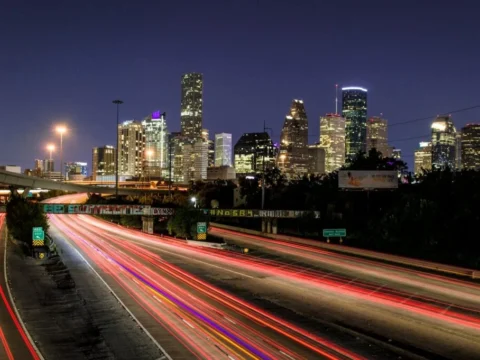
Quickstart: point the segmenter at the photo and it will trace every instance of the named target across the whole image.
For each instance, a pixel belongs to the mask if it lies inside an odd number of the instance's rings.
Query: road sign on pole
[[[332,237],[342,237],[340,238],[346,237],[346,229],[323,229],[323,237],[329,238]]]
[[[44,246],[45,235],[44,231],[42,227],[33,227],[32,230],[32,242],[33,246]]]
[[[206,222],[197,222],[197,240],[206,240],[207,229],[207,225]]]

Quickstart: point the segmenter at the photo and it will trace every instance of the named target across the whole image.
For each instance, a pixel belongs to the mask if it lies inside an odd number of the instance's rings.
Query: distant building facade
[[[181,76],[181,132],[183,137],[191,140],[195,140],[201,138],[203,117],[203,75],[199,73],[188,73]]]
[[[211,181],[218,180],[232,180],[236,179],[236,175],[235,168],[231,166],[221,166],[219,167],[208,167],[207,170],[207,180]]]
[[[66,170],[66,180],[70,180],[71,181],[75,180],[76,181],[85,179],[87,176],[87,165],[89,165],[85,162],[68,162],[65,164]]]
[[[448,168],[455,171],[456,163],[456,130],[450,116],[438,116],[431,125],[432,135],[432,169],[437,170],[443,170]]]
[[[309,145],[308,150],[310,161],[309,170],[309,174],[322,175],[326,173],[325,167],[326,161],[326,149],[319,144],[315,145]]]
[[[234,166],[237,175],[252,175],[262,173],[264,168],[269,169],[273,168],[275,165],[277,153],[271,138],[267,132],[261,132],[259,133],[244,133],[237,142],[234,147]]]
[[[342,90],[342,115],[346,120],[346,155],[347,159],[353,159],[359,151],[366,152],[366,134],[367,112],[367,89],[359,87],[344,87]]]
[[[168,155],[169,149],[169,138],[166,118],[166,114],[159,111],[155,111],[149,116],[143,120],[142,125],[144,130],[145,138],[144,168],[147,174],[151,177],[161,177],[166,178],[168,177],[169,159]]]
[[[369,151],[374,148],[375,149],[382,154],[383,157],[388,157],[390,152],[388,143],[387,120],[378,116],[374,116],[369,118],[366,125],[366,153],[368,154]]]
[[[329,173],[337,170],[345,164],[345,124],[346,126],[345,118],[338,114],[327,114],[324,116],[320,117],[320,132],[319,145],[324,149],[325,163],[325,172]]]
[[[279,155],[277,165],[287,176],[299,176],[308,173],[309,163],[308,146],[308,120],[303,100],[294,99],[292,103],[288,114],[286,115],[281,133]]]
[[[110,145],[106,145],[102,147],[94,147],[92,151],[92,180],[96,181],[99,176],[110,176],[115,174],[115,156],[116,152],[114,147]]]
[[[232,166],[232,134],[226,133],[215,134],[215,167],[228,166]]]
[[[414,175],[421,175],[425,171],[432,171],[432,148],[430,142],[420,142],[419,149],[416,150],[414,154]]]
[[[118,138],[119,148],[117,152],[119,161],[119,175],[138,176],[142,176],[144,168],[143,164],[145,147],[145,137],[142,123],[132,120],[119,124],[118,129]]]
[[[461,131],[461,160],[462,168],[468,170],[475,170],[480,171],[480,124],[467,124]]]

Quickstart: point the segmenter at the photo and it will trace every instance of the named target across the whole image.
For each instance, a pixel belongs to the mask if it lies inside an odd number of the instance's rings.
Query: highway
[[[8,285],[5,280],[5,274],[6,268],[5,264],[6,256],[6,235],[5,214],[0,214],[0,274],[0,352],[0,359],[15,360],[13,359],[23,360],[32,359],[37,360],[41,359],[32,345],[21,324],[21,319],[18,318],[15,312],[14,307],[10,300],[8,293]]]
[[[156,322],[152,327],[160,325],[182,344],[181,356],[209,357],[228,356],[235,358],[363,358],[393,358],[390,351],[404,351],[409,355],[415,354],[427,358],[443,358],[470,359],[480,353],[480,291],[477,285],[400,268],[355,258],[334,257],[331,253],[296,248],[296,245],[272,243],[275,247],[266,253],[259,250],[248,255],[216,249],[194,247],[168,237],[161,238],[126,229],[85,215],[51,215],[52,235],[64,237],[82,252],[90,263],[101,269],[108,283],[114,280],[123,297],[130,296],[136,300],[136,308],[146,310]],[[259,240],[240,234],[229,233],[229,237],[254,245]],[[269,313],[261,309],[266,304],[274,305]],[[342,329],[349,334],[354,333],[354,340],[341,333]],[[262,306],[253,305],[251,299],[262,301]],[[262,244],[259,248],[274,246]],[[289,314],[279,310],[290,310]]]
[[[238,359],[308,359],[317,358],[340,359],[362,359],[363,357],[328,340],[306,331],[242,300],[196,277],[132,241],[132,236],[142,238],[143,234],[122,229],[91,217],[79,215],[50,215],[53,237],[64,236],[72,243],[99,272],[106,282],[115,289],[120,297],[134,299],[136,304],[128,308],[134,313],[146,313],[156,323],[142,324],[148,329],[161,327],[165,330],[158,340],[165,339],[167,331],[176,342],[161,343],[167,352],[173,359],[184,358],[219,359],[223,358]],[[179,252],[193,252],[197,250],[187,246],[181,246],[171,239],[163,248],[167,251],[177,248]]]

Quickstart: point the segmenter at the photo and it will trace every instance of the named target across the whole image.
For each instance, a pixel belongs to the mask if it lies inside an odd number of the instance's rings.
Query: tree
[[[182,238],[192,239],[195,238],[196,232],[196,228],[197,222],[208,222],[207,216],[200,211],[190,208],[178,208],[175,213],[170,219],[167,224],[167,228],[170,235],[175,235]]]
[[[47,217],[43,210],[43,207],[38,203],[33,203],[13,193],[7,205],[7,214],[6,219],[8,228],[12,236],[16,239],[25,243],[30,247],[32,247],[32,227],[42,227],[46,233],[49,227]]]

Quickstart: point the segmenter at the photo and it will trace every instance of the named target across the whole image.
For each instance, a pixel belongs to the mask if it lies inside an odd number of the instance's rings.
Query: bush
[[[13,195],[7,205],[7,217],[6,215],[7,226],[12,236],[16,239],[23,242],[30,247],[32,246],[32,227],[42,227],[46,233],[49,227],[47,217],[43,210],[42,204],[36,203],[32,203],[23,198]]]

